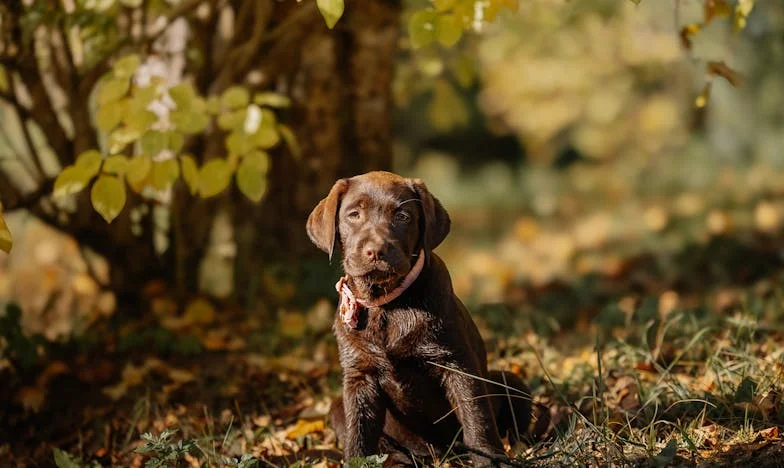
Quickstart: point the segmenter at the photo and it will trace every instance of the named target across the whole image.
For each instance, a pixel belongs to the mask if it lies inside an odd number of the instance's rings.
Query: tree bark
[[[315,8],[309,17],[279,39],[281,44],[289,43],[286,66],[273,62],[267,67],[279,71],[269,75],[272,82],[292,95],[295,105],[286,121],[292,125],[302,149],[302,158],[296,159],[287,151],[278,151],[274,156],[268,192],[260,206],[237,200],[234,219],[237,235],[236,294],[240,304],[251,305],[262,296],[266,302],[285,299],[259,280],[266,275],[282,275],[289,281],[295,281],[302,273],[301,260],[318,253],[306,236],[305,223],[309,212],[328,191],[335,180],[368,171],[390,169],[392,161],[392,84],[399,32],[401,5],[399,1],[364,0],[347,2],[344,16],[332,31],[328,30]]]

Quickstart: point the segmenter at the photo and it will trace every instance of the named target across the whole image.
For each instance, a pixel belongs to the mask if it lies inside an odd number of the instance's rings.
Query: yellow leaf
[[[214,321],[216,313],[215,309],[210,302],[204,299],[195,299],[189,303],[185,310],[184,317],[186,321],[192,324],[206,325]]]
[[[199,182],[199,170],[194,158],[190,155],[187,154],[180,157],[182,175],[189,189],[191,194],[195,194],[198,192]]]
[[[104,161],[103,168],[103,172],[118,175],[123,175],[127,170],[129,165],[129,161],[127,157],[123,155],[114,155],[109,157]]]
[[[344,0],[317,0],[317,5],[329,29],[332,29],[343,14],[344,10]]]
[[[152,172],[152,186],[158,190],[166,190],[179,176],[179,166],[177,160],[173,158],[153,163]]]
[[[698,108],[704,108],[707,104],[710,98],[712,86],[712,82],[708,82],[705,86],[700,94],[695,101],[695,106]]]
[[[132,189],[138,192],[142,189],[152,168],[152,161],[150,157],[151,156],[143,155],[134,157],[129,160],[127,169],[125,175],[128,182]]]
[[[291,99],[289,97],[282,94],[271,92],[265,92],[261,93],[257,93],[254,97],[254,102],[259,105],[271,107],[276,108],[285,108],[290,107],[291,103]]]
[[[141,63],[140,57],[136,54],[130,54],[121,58],[115,62],[112,71],[114,75],[119,78],[127,78],[133,75]]]
[[[236,180],[237,186],[241,192],[254,202],[259,202],[265,194],[267,187],[266,169],[247,157],[244,157],[236,172]]]
[[[98,91],[97,102],[100,105],[104,105],[108,103],[116,101],[123,97],[128,91],[130,87],[130,78],[112,78],[103,82]]]
[[[11,233],[0,211],[0,249],[8,253],[11,249],[13,244]]]
[[[128,103],[128,99],[124,98],[117,101],[108,103],[100,106],[99,107],[96,113],[96,125],[102,132],[106,133],[112,130],[121,123],[127,112]]]
[[[84,167],[75,165],[66,167],[57,177],[54,184],[53,197],[57,198],[80,192],[83,188],[84,189],[94,174],[89,173]]]
[[[176,105],[178,110],[186,110],[190,107],[191,101],[197,97],[197,94],[191,82],[189,81],[185,81],[168,89],[168,93]]]
[[[435,25],[437,33],[437,40],[443,45],[447,47],[452,47],[458,42],[462,35],[463,31],[461,22],[455,15],[449,14],[441,15],[437,18]]]
[[[254,150],[249,153],[243,158],[243,162],[252,165],[257,168],[260,173],[265,174],[268,172],[270,164],[270,158],[268,153],[264,151]]]
[[[736,31],[742,30],[746,27],[748,18],[755,4],[755,0],[738,0],[735,9],[734,26]]]
[[[280,136],[278,132],[278,127],[265,125],[262,125],[252,137],[252,143],[256,146],[263,149],[268,149],[277,145],[280,140]]]
[[[75,165],[80,168],[91,177],[97,174],[100,168],[103,158],[99,152],[95,150],[88,150],[79,155],[76,160]]]
[[[416,48],[422,47],[428,45],[436,39],[436,27],[435,23],[438,16],[436,12],[428,9],[415,12],[411,17],[409,24],[409,34],[412,46]]]
[[[300,159],[302,154],[301,148],[298,143],[297,138],[291,128],[283,124],[279,124],[277,127],[278,132],[285,142],[292,156],[296,159]]]
[[[224,91],[221,97],[221,101],[222,105],[231,109],[236,109],[242,107],[247,106],[250,100],[250,95],[248,90],[241,86],[232,86]]]
[[[285,437],[290,440],[294,440],[300,437],[317,432],[321,432],[325,429],[325,424],[323,420],[308,421],[300,419],[293,428],[288,431]]]
[[[204,198],[212,197],[222,192],[228,186],[231,179],[231,169],[228,163],[225,159],[212,159],[202,166],[199,172],[199,193]]]
[[[431,0],[437,12],[444,12],[452,8],[455,4],[457,0]]]
[[[107,223],[111,223],[119,214],[122,210],[126,202],[126,191],[125,186],[122,180],[115,176],[101,175],[93,186],[91,192],[91,199],[93,206],[98,213],[105,219]]]

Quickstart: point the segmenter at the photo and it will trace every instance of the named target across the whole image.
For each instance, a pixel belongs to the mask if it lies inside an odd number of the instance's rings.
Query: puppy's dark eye
[[[360,215],[359,211],[355,210],[353,211],[352,211],[347,214],[347,218],[350,220],[358,220],[360,216]]]
[[[400,223],[407,223],[411,220],[411,216],[406,212],[402,211],[395,213],[395,222]]]

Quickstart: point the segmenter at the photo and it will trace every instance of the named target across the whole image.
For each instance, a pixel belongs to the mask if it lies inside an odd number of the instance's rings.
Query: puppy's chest
[[[433,335],[434,319],[428,312],[416,309],[397,309],[391,310],[369,309],[365,328],[357,330],[349,329],[345,330],[348,340],[356,351],[373,357],[380,360],[389,361],[405,358],[421,356],[426,350],[433,346],[434,339]]]

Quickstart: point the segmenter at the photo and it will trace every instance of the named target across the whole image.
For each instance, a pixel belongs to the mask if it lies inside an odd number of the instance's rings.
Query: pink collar
[[[425,255],[422,249],[416,262],[399,286],[389,293],[373,300],[367,301],[362,301],[357,299],[347,284],[348,276],[343,276],[336,284],[336,289],[340,296],[339,311],[341,319],[346,325],[356,329],[360,307],[369,308],[382,306],[396,299],[417,279],[423,268]]]

